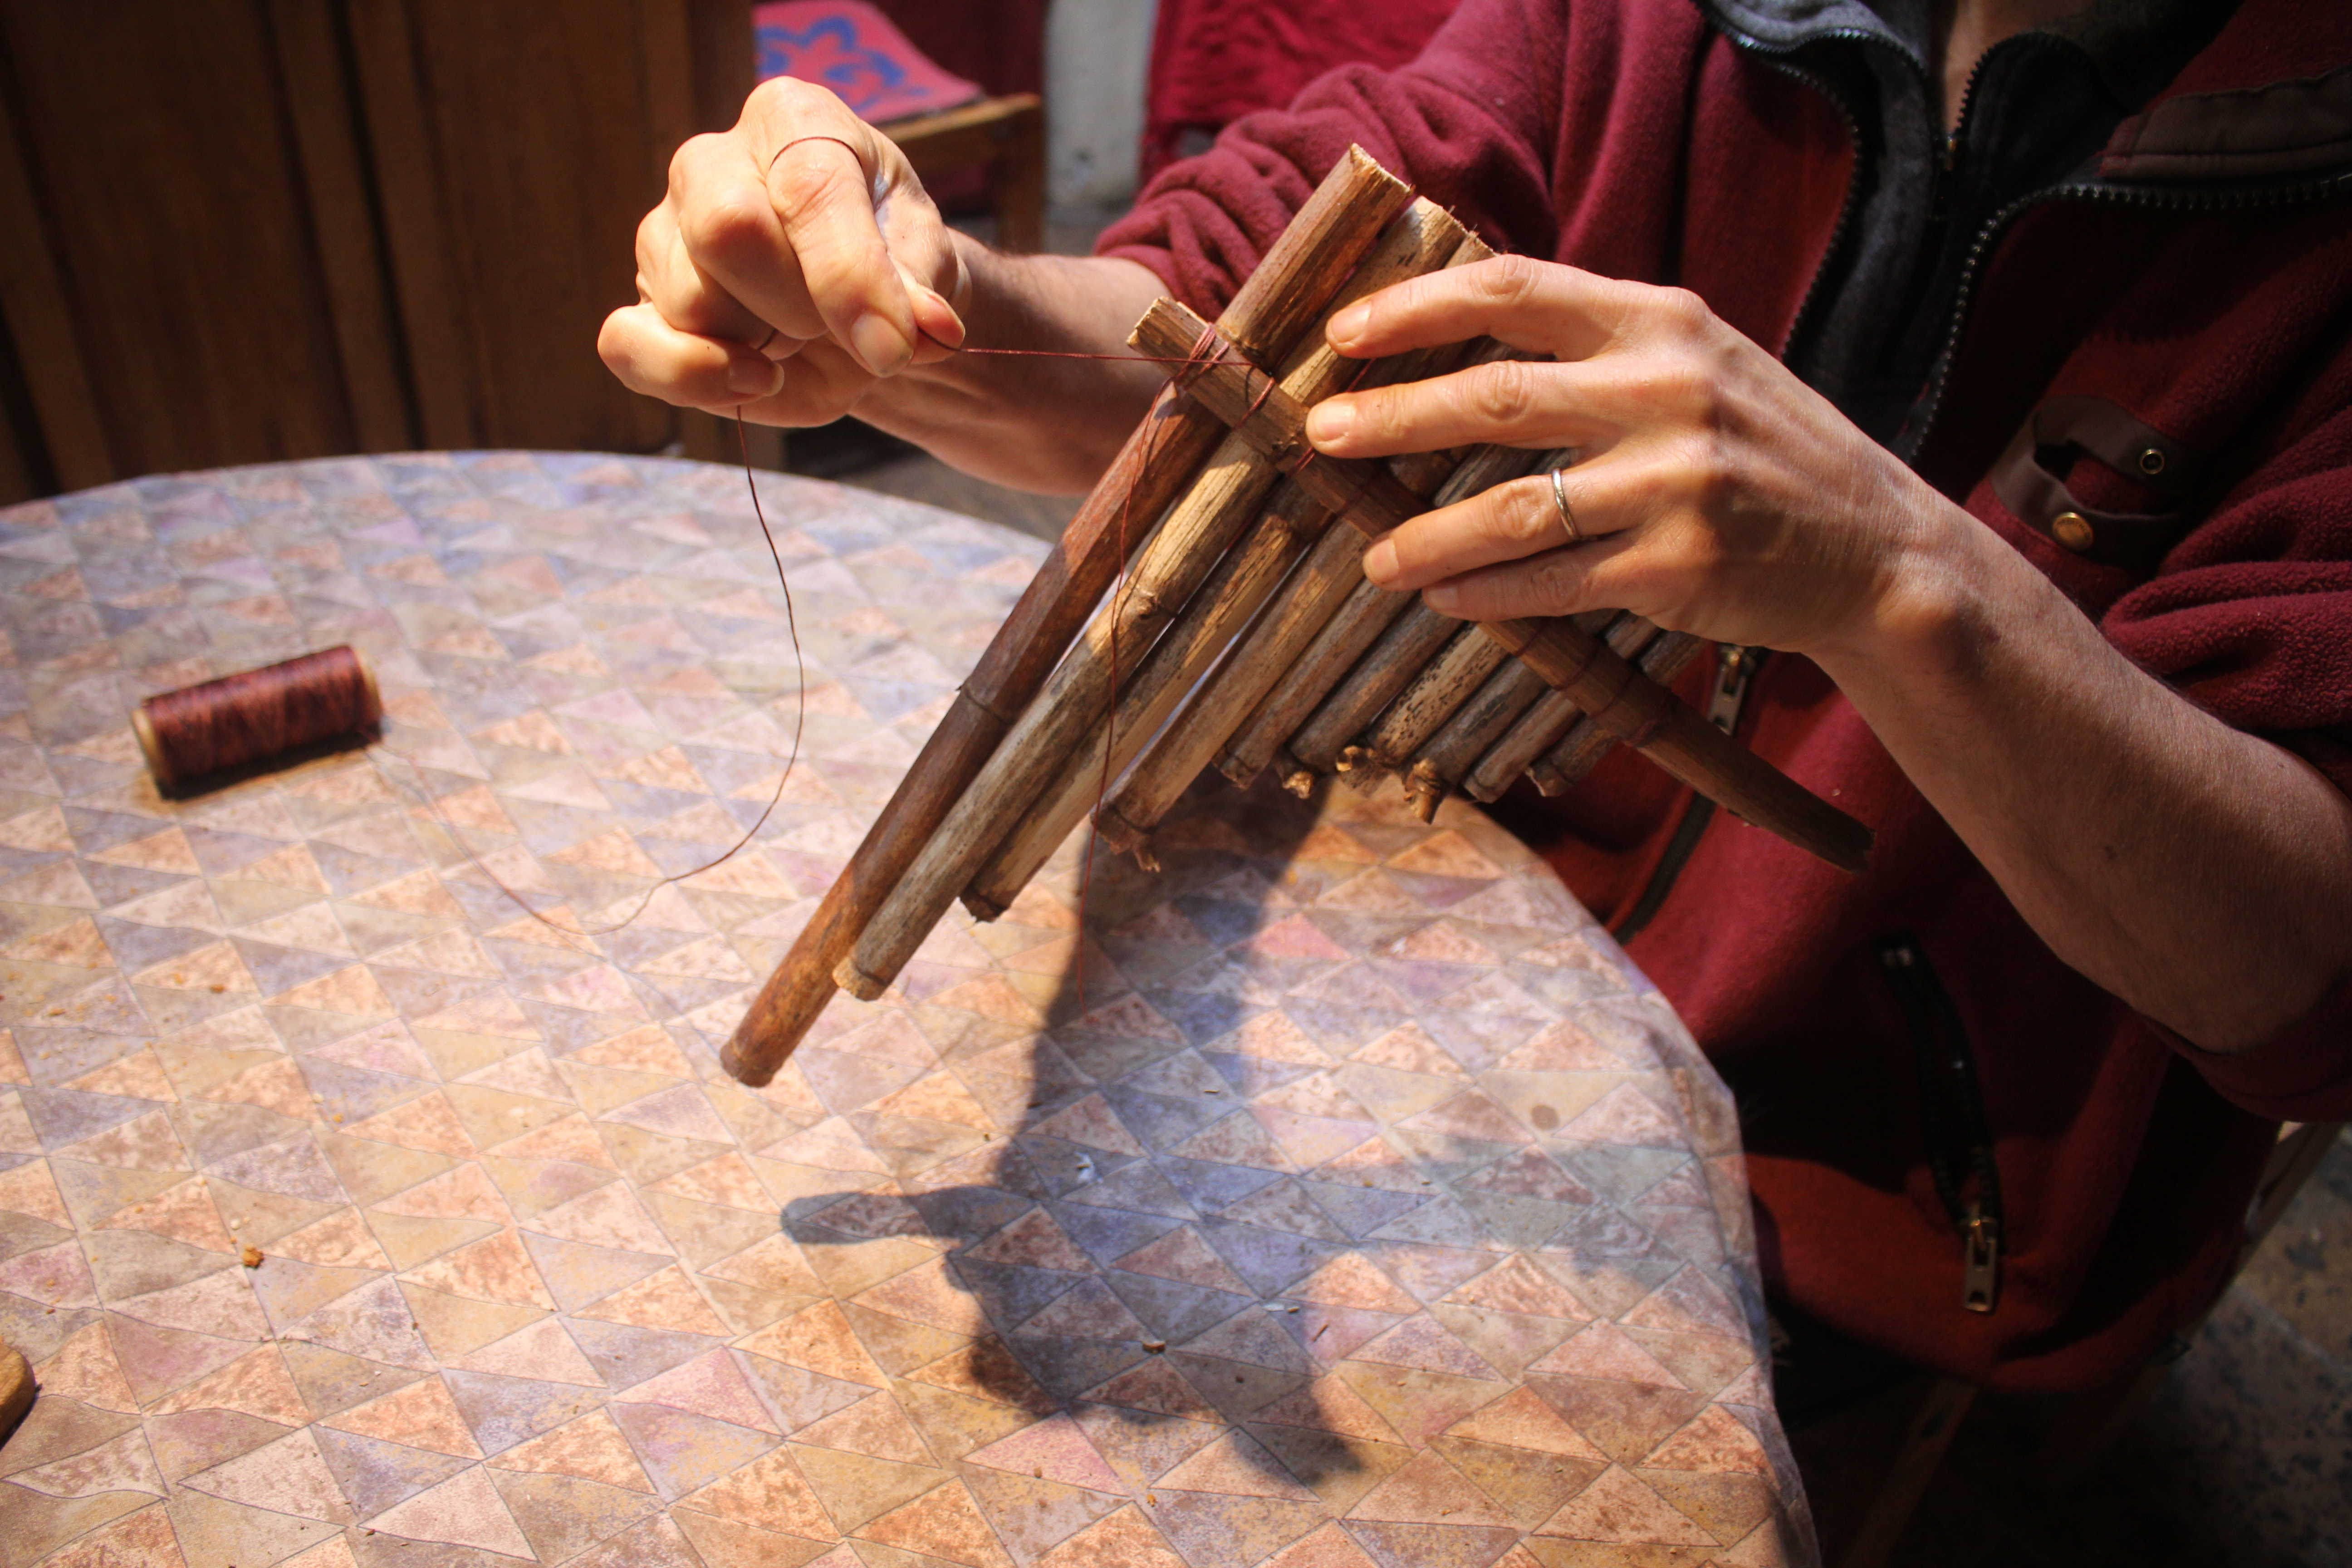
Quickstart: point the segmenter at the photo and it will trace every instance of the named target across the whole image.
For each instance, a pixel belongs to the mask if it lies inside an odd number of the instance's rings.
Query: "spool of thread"
[[[132,715],[133,728],[157,784],[166,791],[212,773],[271,758],[311,744],[368,730],[378,722],[383,710],[375,678],[363,658],[349,646],[342,646],[148,698]]]

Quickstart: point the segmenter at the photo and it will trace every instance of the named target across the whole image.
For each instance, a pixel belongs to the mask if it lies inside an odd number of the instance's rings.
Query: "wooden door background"
[[[593,353],[598,321],[631,297],[634,225],[661,191],[670,150],[695,131],[730,124],[752,79],[747,0],[0,0],[0,502],[148,472],[414,447],[528,447],[652,451],[677,438],[716,452],[717,428],[626,393]]]

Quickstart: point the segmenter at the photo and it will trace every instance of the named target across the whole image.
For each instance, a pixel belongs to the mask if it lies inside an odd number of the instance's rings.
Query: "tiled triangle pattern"
[[[924,738],[1040,552],[1010,533],[921,508],[782,478],[767,481],[808,668],[803,759],[753,848],[651,899],[626,928],[583,939],[536,921],[489,874],[555,921],[609,925],[661,875],[708,861],[760,814],[800,710],[781,602],[734,474],[659,461],[488,453],[341,461],[142,481],[0,513],[0,1334],[37,1362],[43,1397],[0,1461],[1,1556],[13,1564],[491,1568],[499,1563],[1018,1568],[1506,1568],[1805,1562],[1811,1531],[1758,1359],[1750,1241],[1729,1106],[1670,1014],[1524,850],[1471,812],[1430,826],[1344,790],[1320,807],[1202,791],[1161,836],[1162,876],[1103,865],[1078,941],[1076,846],[995,925],[950,919],[880,1004],[839,1002],[770,1089],[726,1080],[714,1053]],[[138,695],[348,638],[373,658],[390,705],[384,742],[175,804],[153,793],[122,721]]]

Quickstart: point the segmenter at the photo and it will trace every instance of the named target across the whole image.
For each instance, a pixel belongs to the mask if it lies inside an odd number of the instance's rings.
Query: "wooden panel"
[[[684,0],[693,60],[693,97],[697,131],[721,131],[732,125],[755,82],[754,51],[751,45],[751,0]]]
[[[335,13],[311,0],[268,0],[293,136],[311,216],[337,347],[360,447],[371,451],[402,450],[418,446],[420,432],[407,387],[404,357],[368,178],[345,38]]]
[[[52,251],[44,228],[16,128],[16,108],[12,91],[0,90],[0,233],[10,237],[0,247],[0,306],[11,341],[15,387],[22,387],[22,400],[11,397],[10,424],[18,434],[10,444],[19,449],[13,466],[26,488],[54,483],[74,486],[101,483],[113,476],[113,465]]]
[[[0,506],[6,506],[42,495],[53,487],[47,478],[46,451],[13,345],[9,340],[4,317],[0,317]]]
[[[67,319],[87,375],[103,440],[49,426],[57,398],[38,397],[60,482],[87,484],[105,467],[122,474],[349,450],[355,439],[300,178],[285,125],[278,60],[260,0],[116,0],[94,6],[6,0],[0,19],[25,171],[58,272]],[[34,387],[70,376],[69,353],[12,320]]]
[[[635,225],[662,190],[648,143],[659,118],[677,130],[691,90],[650,82],[684,64],[674,43],[648,61],[643,0],[574,0],[563,5],[482,7],[474,0],[358,0],[362,69],[373,126],[411,112],[396,100],[397,29],[406,31],[419,135],[429,153],[430,192],[397,191],[414,140],[396,149],[377,133],[386,212],[430,439],[436,444],[651,450],[670,439],[673,421],[666,407],[626,393],[604,370],[593,349],[602,317],[633,297]],[[447,429],[447,406],[457,395],[445,366],[427,367],[426,311],[444,310],[460,332],[470,429],[462,437]]]
[[[360,98],[372,152],[386,250],[393,274],[421,435],[427,447],[461,447],[483,444],[483,421],[475,397],[466,325],[454,290],[446,221],[404,0],[351,0],[348,12]]]

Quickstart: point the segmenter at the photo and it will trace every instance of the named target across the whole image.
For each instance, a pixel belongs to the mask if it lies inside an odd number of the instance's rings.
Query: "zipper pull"
[[[1708,704],[1706,718],[1726,734],[1734,732],[1751,681],[1759,660],[1758,651],[1736,645],[1719,644],[1719,677]]]
[[[1999,1287],[2000,1221],[1982,1213],[1976,1201],[1969,1203],[1964,1233],[1964,1310],[1988,1315],[1994,1310]]]

